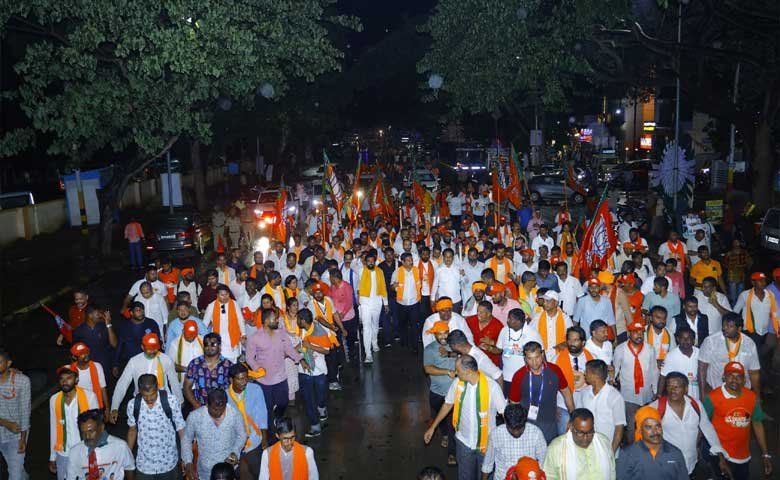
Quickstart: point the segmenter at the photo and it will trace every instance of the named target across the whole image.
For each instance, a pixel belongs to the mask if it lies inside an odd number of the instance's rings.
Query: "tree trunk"
[[[771,127],[765,118],[758,125],[755,133],[754,154],[752,161],[753,184],[752,195],[752,201],[755,203],[759,210],[764,211],[772,205],[772,192],[771,188],[773,177],[773,170],[774,160],[772,152],[771,135]]]
[[[197,140],[193,140],[190,144],[191,163],[193,178],[193,185],[195,196],[196,207],[201,211],[205,211],[206,207],[206,187],[203,167],[201,159],[200,144]]]

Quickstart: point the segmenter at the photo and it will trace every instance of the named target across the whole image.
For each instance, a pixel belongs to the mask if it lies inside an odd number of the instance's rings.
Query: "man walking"
[[[437,321],[427,332],[435,337],[435,341],[425,347],[423,353],[423,369],[430,379],[429,402],[431,413],[431,421],[435,418],[445,401],[445,397],[456,375],[455,368],[455,361],[457,354],[450,349],[447,342],[449,327],[446,321]],[[455,451],[454,430],[452,426],[451,415],[440,424],[439,429],[442,435],[441,446],[447,449],[448,457],[448,465],[452,466],[456,465]]]
[[[311,447],[297,443],[293,421],[288,417],[277,420],[275,428],[278,441],[270,448],[266,449],[263,453],[259,480],[319,480],[319,473]]]
[[[69,455],[69,459],[67,475],[67,480],[89,480],[106,478],[120,480],[126,478],[130,480],[135,480],[135,464],[132,452],[125,441],[119,438],[108,434],[105,430],[103,412],[100,408],[81,413],[78,417],[78,426],[83,440],[73,447]]]
[[[248,368],[243,364],[239,363],[231,366],[229,370],[230,378],[230,385],[227,391],[229,404],[235,408],[242,417],[246,433],[248,437],[241,454],[239,468],[241,473],[240,478],[246,478],[257,479],[259,474],[262,452],[267,446],[267,411],[265,407],[265,401],[261,387],[257,383],[249,381]]]
[[[664,438],[660,413],[654,408],[647,405],[637,410],[635,415],[636,425],[635,436],[633,444],[623,450],[617,460],[617,476],[622,479],[686,480],[689,478],[682,452]]]
[[[189,405],[188,411],[197,409],[206,404],[208,392],[217,388],[226,389],[229,383],[229,372],[232,362],[221,355],[221,336],[216,333],[209,333],[203,339],[203,354],[190,361],[187,367],[183,385],[184,397]]]
[[[12,367],[12,361],[9,352],[0,348],[0,400],[0,442],[0,454],[5,460],[8,470],[8,480],[22,480],[26,478],[26,473],[24,469],[24,462],[27,449],[27,441],[30,428],[31,400],[31,394],[30,381],[28,377]]]
[[[505,423],[492,430],[489,437],[487,449],[481,471],[483,480],[489,480],[491,471],[495,480],[506,478],[507,472],[521,457],[530,457],[539,462],[543,462],[547,449],[547,445],[543,434],[539,428],[532,424],[526,422],[527,418],[527,412],[521,404],[508,404],[504,411],[504,417]]]
[[[389,313],[387,288],[385,284],[383,273],[376,268],[376,251],[372,249],[366,254],[363,267],[359,275],[358,293],[357,300],[360,320],[363,325],[363,340],[366,358],[365,363],[373,363],[373,353],[379,351],[378,340],[379,319],[383,308],[386,315]]]

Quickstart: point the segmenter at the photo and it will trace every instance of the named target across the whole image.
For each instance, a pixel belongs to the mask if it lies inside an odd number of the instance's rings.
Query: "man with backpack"
[[[181,406],[179,400],[165,390],[158,390],[157,378],[151,374],[144,374],[139,377],[138,384],[139,393],[128,403],[127,412],[129,430],[127,436],[128,445],[132,451],[137,441],[138,447],[136,462],[136,479],[177,480],[181,478],[181,471],[178,465],[179,455],[176,437],[183,438],[185,423],[181,413]]]
[[[700,431],[710,448],[702,452],[703,456],[716,455],[720,458],[718,463],[721,474],[730,475],[728,466],[717,434],[707,415],[702,413],[703,408],[700,401],[688,395],[689,380],[687,375],[673,370],[665,378],[666,394],[649,405],[656,408],[660,416],[663,429],[663,438],[681,451],[683,455],[689,476],[693,473],[698,457],[697,445]]]

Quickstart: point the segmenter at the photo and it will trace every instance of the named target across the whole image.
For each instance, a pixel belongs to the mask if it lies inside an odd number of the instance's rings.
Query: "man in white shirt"
[[[179,382],[183,382],[186,371],[190,361],[204,354],[203,348],[202,335],[199,335],[198,327],[196,322],[192,320],[186,320],[183,325],[182,334],[177,338],[171,339],[167,354],[174,362]]]
[[[778,319],[777,304],[778,300],[770,290],[766,288],[768,281],[767,276],[762,272],[754,272],[751,276],[752,288],[744,291],[740,294],[734,306],[734,311],[742,315],[744,329],[752,338],[760,350],[766,341],[766,337],[770,330],[777,333]]]
[[[698,311],[707,316],[708,322],[708,331],[710,335],[721,330],[721,322],[722,316],[732,311],[730,303],[726,295],[717,291],[718,281],[713,277],[708,277],[703,280],[701,290],[694,290],[694,295],[698,300]],[[699,339],[700,346],[704,339]]]
[[[461,355],[467,355],[473,357],[477,363],[479,370],[487,376],[498,382],[500,388],[502,385],[502,372],[484,352],[476,346],[471,344],[463,331],[456,330],[450,332],[447,341],[451,350]]]
[[[163,283],[158,278],[158,273],[156,268],[154,265],[147,267],[144,278],[137,281],[132,285],[123,301],[122,309],[128,308],[133,299],[139,294],[141,284],[147,282],[151,284],[153,292],[158,295],[163,296],[167,295],[167,289]]]
[[[484,228],[485,222],[485,216],[488,204],[490,203],[489,194],[488,192],[484,192],[484,194],[480,195],[476,195],[471,204],[472,212],[474,219],[478,224],[480,228]]]
[[[69,456],[67,476],[68,480],[76,480],[98,478],[107,478],[121,480],[126,477],[134,478],[135,464],[133,454],[125,441],[106,432],[104,422],[102,410],[89,410],[78,415],[78,425],[82,441],[73,447]],[[94,465],[89,459],[94,452]]]
[[[134,395],[138,394],[138,378],[144,374],[151,374],[156,376],[161,389],[165,389],[172,395],[176,396],[179,401],[183,402],[182,388],[177,376],[173,360],[167,355],[160,352],[160,341],[157,335],[152,332],[144,336],[142,342],[142,352],[136,355],[130,359],[116,384],[111,403],[111,422],[115,423],[118,417],[118,409],[131,383],[134,388]]]
[[[239,310],[237,302],[231,299],[229,288],[223,285],[218,285],[216,289],[217,291],[217,299],[208,305],[204,313],[203,322],[206,327],[210,327],[213,332],[219,334],[223,340],[221,354],[235,364],[241,352],[241,344],[246,338],[246,326],[242,314]],[[282,308],[283,306],[278,305],[276,306]]]
[[[685,376],[687,380],[688,389],[693,397],[700,401],[699,378],[699,349],[695,347],[693,338],[694,334],[693,330],[686,325],[679,328],[675,335],[677,346],[668,353],[663,361],[660,371],[658,387],[657,391],[659,395],[664,395],[667,378],[672,372],[677,372]]]
[[[516,278],[522,278],[522,276],[526,271],[530,271],[535,274],[538,270],[538,263],[534,261],[535,253],[533,249],[529,248],[523,248],[515,252],[513,259],[513,273]]]
[[[560,306],[566,315],[573,317],[578,297],[583,296],[582,287],[579,281],[568,274],[568,265],[564,262],[560,262],[554,266],[558,280],[560,302]]]
[[[284,243],[280,241],[273,242],[272,249],[268,251],[267,257],[267,261],[269,260],[274,263],[274,270],[280,271],[285,267],[286,263],[285,247]]]
[[[462,309],[461,287],[460,283],[461,275],[460,269],[454,263],[454,253],[452,249],[447,248],[442,252],[443,262],[436,272],[430,300],[435,301],[443,297],[449,297],[453,303],[453,309],[456,313],[460,313]]]
[[[397,316],[396,321],[400,330],[401,344],[406,347],[410,347],[413,351],[417,351],[418,338],[420,333],[419,328],[421,320],[420,310],[421,292],[422,284],[418,270],[414,268],[412,253],[404,252],[401,256],[402,265],[393,272],[391,282],[396,293],[397,309],[396,307]]]
[[[622,442],[623,434],[626,424],[625,406],[623,397],[617,389],[607,383],[608,375],[608,364],[598,358],[587,362],[585,373],[585,380],[587,385],[583,390],[580,404],[575,404],[579,408],[586,408],[594,414],[594,430],[606,436],[610,441],[613,451],[616,452]]]
[[[366,354],[365,363],[373,363],[373,353],[379,351],[378,340],[379,319],[382,311],[389,314],[387,286],[385,285],[383,272],[376,265],[376,250],[372,249],[365,257],[363,267],[359,273],[357,282],[357,300],[360,318],[363,328],[363,341]]]
[[[689,389],[688,379],[684,373],[673,371],[666,377],[666,395],[654,401],[650,405],[658,410],[662,418],[663,438],[670,443],[681,450],[686,464],[688,474],[692,475],[698,459],[698,451],[697,447],[700,431],[711,447],[709,453],[718,455],[721,474],[727,472],[728,468],[722,447],[716,432],[701,402],[697,399],[688,395]]]
[[[246,293],[246,281],[249,277],[249,270],[243,265],[238,265],[235,270],[236,274],[236,278],[228,285],[234,297],[239,304],[242,304]]]
[[[542,224],[539,228],[539,234],[532,240],[531,245],[532,250],[534,250],[536,257],[540,257],[539,249],[542,245],[547,246],[548,252],[551,251],[554,245],[554,241],[552,237],[548,235],[548,228],[546,224]]]
[[[478,256],[479,252],[475,247],[468,250],[466,262],[460,262],[461,288],[461,292],[464,303],[472,296],[472,284],[480,280],[482,272],[485,268],[485,263],[478,261]]]
[[[523,350],[525,344],[532,341],[542,344],[542,340],[538,332],[527,322],[527,318],[522,309],[517,308],[509,311],[507,317],[507,324],[501,331],[496,343],[496,347],[502,350],[501,359],[502,357],[503,378],[505,389],[508,389],[514,375],[517,371],[525,365]]]
[[[615,376],[620,384],[620,391],[625,401],[625,413],[627,418],[633,418],[639,407],[650,402],[653,398],[658,379],[658,366],[655,352],[652,346],[644,343],[645,325],[641,322],[631,322],[627,327],[629,341],[622,343],[616,347],[613,360],[615,369]],[[626,430],[626,438],[629,443],[633,443],[635,426],[630,421]]]
[[[319,474],[312,448],[308,446],[300,444],[296,441],[296,436],[293,422],[289,417],[285,417],[276,421],[275,426],[276,435],[278,442],[271,447],[265,449],[262,454],[259,480],[272,480],[270,472],[271,456],[278,456],[282,472],[283,478],[293,478],[292,474],[293,466],[296,463],[294,459],[296,455],[303,455],[304,459],[303,463],[307,468],[307,472],[301,475],[308,480],[319,480]],[[289,472],[286,477],[283,472]]]
[[[227,256],[223,253],[219,253],[216,258],[215,264],[216,262],[215,268],[217,272],[218,283],[228,286],[231,282],[235,281],[236,277],[235,270],[227,265]]]
[[[148,282],[144,282],[140,285],[139,294],[134,297],[134,300],[143,304],[146,317],[153,320],[157,323],[160,333],[164,332],[164,325],[166,325],[168,320],[168,306],[163,296],[154,293],[152,285]]]
[[[749,373],[746,377],[745,386],[752,389],[756,394],[760,396],[760,367],[757,347],[751,338],[742,332],[742,319],[736,313],[728,313],[722,316],[722,328],[709,336],[701,345],[699,353],[699,375],[702,399],[712,389],[719,388],[723,383],[723,372],[726,365],[731,361],[741,363]]]
[[[614,354],[612,342],[608,340],[609,330],[609,326],[602,320],[595,320],[590,323],[590,336],[585,345],[585,349],[589,351],[595,359],[599,359],[605,362],[610,369],[612,369],[613,356]]]
[[[467,479],[476,479],[480,477],[484,455],[487,449],[488,433],[496,427],[496,414],[503,414],[506,403],[501,386],[479,370],[476,359],[464,353],[455,363],[455,368],[458,379],[453,382],[445,398],[445,402],[437,416],[424,435],[425,444],[429,443],[437,427],[454,408],[453,419],[457,426],[455,437],[458,468],[458,478]],[[480,388],[480,395],[488,395],[486,411],[482,411],[477,392]],[[481,424],[483,417],[487,417],[487,428]],[[483,390],[486,385],[488,391]]]
[[[666,272],[666,267],[663,262],[659,262],[656,266],[652,275],[648,275],[642,283],[641,292],[645,296],[652,292],[653,292],[653,288],[655,279],[660,277],[665,278],[669,281],[668,292],[676,295],[672,284],[671,279],[665,276]]]
[[[423,348],[435,341],[434,335],[428,332],[437,321],[443,321],[448,323],[450,333],[458,329],[465,334],[470,344],[474,342],[472,333],[465,319],[459,314],[453,312],[452,302],[449,298],[445,297],[435,303],[436,311],[425,320],[422,330],[422,338]]]
[[[455,228],[461,228],[461,216],[463,213],[463,208],[465,201],[465,197],[463,193],[456,190],[448,193],[445,199],[447,203],[452,223]]]

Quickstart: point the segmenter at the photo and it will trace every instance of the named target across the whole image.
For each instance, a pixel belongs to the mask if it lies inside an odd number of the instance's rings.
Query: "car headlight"
[[[296,207],[295,206],[291,206],[288,208],[288,212],[293,213],[295,213],[296,209]]]
[[[262,213],[262,210],[256,209],[255,208],[254,212],[257,216],[258,215]]]

